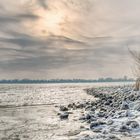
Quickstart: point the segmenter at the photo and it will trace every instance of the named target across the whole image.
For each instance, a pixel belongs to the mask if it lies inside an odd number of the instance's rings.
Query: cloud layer
[[[131,68],[133,66],[131,57],[127,48],[134,49],[139,49],[140,41],[140,26],[139,28],[140,19],[138,15],[140,15],[140,10],[139,8],[140,0],[106,0],[108,1],[100,0],[27,0],[22,0],[16,1],[6,0],[0,2],[0,70],[1,78],[11,79],[16,78],[48,79],[55,78],[78,78],[93,79],[99,77],[106,77],[110,76],[115,77],[120,77],[126,75],[133,76]]]

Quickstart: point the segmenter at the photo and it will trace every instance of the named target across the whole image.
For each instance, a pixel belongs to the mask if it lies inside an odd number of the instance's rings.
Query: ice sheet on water
[[[64,85],[8,85],[2,86],[1,84],[0,89],[1,93],[0,94],[0,104],[1,106],[8,105],[19,106],[44,104],[55,104],[59,103],[59,99],[60,100],[62,104],[64,100],[65,103],[66,98],[71,98],[71,94],[76,94],[75,97],[81,92],[81,88],[78,88],[74,86],[70,86],[68,87]],[[64,97],[65,93],[67,96],[68,97]],[[73,100],[72,98],[71,100]]]
[[[0,85],[0,126],[1,126],[0,131],[0,139],[4,138],[7,139],[14,139],[15,137],[19,137],[22,139],[42,140],[46,139],[51,140],[56,139],[60,139],[64,138],[66,140],[68,136],[67,135],[71,130],[75,131],[80,127],[80,123],[74,120],[77,118],[78,119],[80,118],[78,111],[72,112],[74,113],[70,116],[70,120],[68,122],[62,121],[60,122],[59,118],[57,115],[57,108],[54,107],[55,104],[59,105],[66,104],[73,102],[81,101],[91,99],[91,97],[86,94],[83,90],[83,89],[88,87],[87,86],[79,85],[62,85],[58,84],[60,85]]]

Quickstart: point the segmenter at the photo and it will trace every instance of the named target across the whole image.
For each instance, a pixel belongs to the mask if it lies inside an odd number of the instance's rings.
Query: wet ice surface
[[[73,135],[80,133],[79,128],[80,122],[76,121],[79,118],[80,112],[78,114],[78,111],[70,116],[69,120],[61,121],[57,115],[58,110],[57,106],[64,104],[65,105],[74,101],[87,100],[92,97],[86,94],[82,89],[83,89],[89,85],[84,86],[78,85],[63,85],[57,84],[59,85],[0,85],[0,139],[14,139],[18,138],[22,140],[23,139],[44,140],[48,139],[49,140],[53,139],[56,140],[70,139]]]
[[[83,89],[99,85],[87,84],[51,84],[49,85],[44,84],[40,85],[0,85],[0,139],[5,140],[34,140],[62,140],[79,139],[79,136],[90,132],[81,132],[80,126],[87,125],[78,120],[83,110],[74,110],[72,115],[70,113],[69,119],[61,121],[57,114],[59,108],[55,106],[64,105],[74,102],[82,101],[94,100],[93,96],[86,94]]]

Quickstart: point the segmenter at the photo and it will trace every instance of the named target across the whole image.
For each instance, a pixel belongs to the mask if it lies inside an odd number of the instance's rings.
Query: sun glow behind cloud
[[[59,0],[50,0],[46,1],[47,7],[48,5],[47,9],[43,7],[36,5],[36,1],[38,0],[32,0],[32,4],[30,4],[28,0],[27,4],[29,8],[29,11],[31,11],[36,15],[40,17],[36,22],[31,22],[27,23],[26,21],[26,26],[28,30],[32,32],[34,35],[39,36],[44,36],[46,37],[50,35],[57,35],[69,37],[73,39],[79,38],[79,34],[81,33],[80,29],[79,31],[77,27],[78,25],[78,28],[82,18],[84,17],[78,15],[80,14],[78,13],[82,12],[82,8],[81,10],[75,9],[75,5],[73,5],[79,1],[79,0],[76,2],[72,0],[71,3],[69,0],[68,2],[65,0],[57,1]]]
[[[39,22],[38,20],[37,23],[37,30],[40,30],[41,35],[42,34],[49,35],[47,34],[61,35],[61,23],[65,22],[64,21],[64,14],[62,12],[52,11],[50,11],[40,10],[36,12],[39,14],[40,18]]]

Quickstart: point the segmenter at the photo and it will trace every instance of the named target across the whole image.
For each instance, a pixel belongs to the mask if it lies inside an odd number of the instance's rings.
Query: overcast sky
[[[139,49],[140,45],[140,0],[0,0],[0,79],[28,78],[33,79],[69,78],[79,78],[92,79],[100,77],[121,77],[125,75],[132,77],[134,76],[132,69],[134,66],[132,59],[129,53],[128,49]]]

